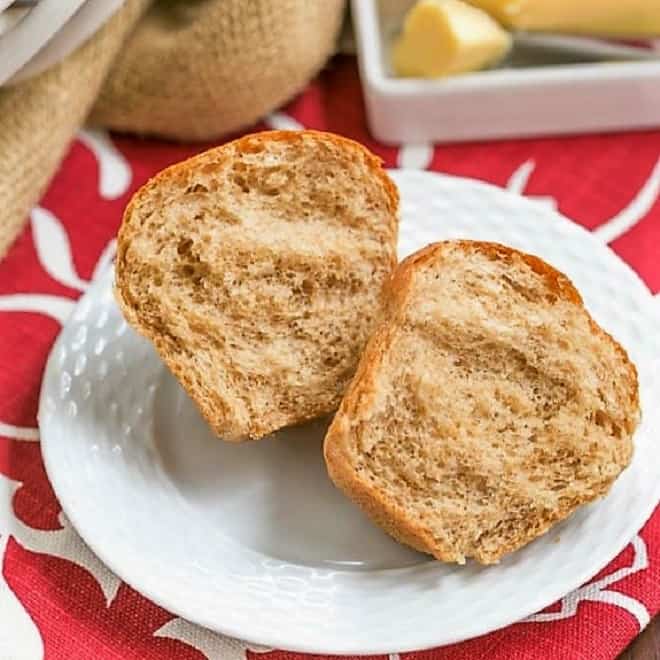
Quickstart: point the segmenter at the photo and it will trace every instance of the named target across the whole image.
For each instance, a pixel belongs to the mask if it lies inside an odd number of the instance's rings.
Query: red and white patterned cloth
[[[216,635],[174,617],[122,583],[91,554],[64,518],[44,472],[36,426],[37,401],[42,373],[50,347],[77,298],[112,255],[114,237],[126,202],[137,187],[161,168],[213,145],[179,145],[90,132],[82,132],[22,234],[0,264],[0,573],[0,660],[46,658],[50,660],[199,658],[292,660],[303,655],[259,649]],[[561,212],[593,231],[635,269],[656,295],[660,288],[660,132],[513,141],[472,145],[387,147],[374,141],[368,133],[354,59],[338,57],[300,97],[253,129],[302,126],[336,132],[357,139],[382,157],[388,167],[422,168],[481,179],[555,204]],[[440,649],[401,655],[404,660],[614,659],[660,609],[660,513],[660,508],[621,555],[587,584],[535,617],[484,637]]]

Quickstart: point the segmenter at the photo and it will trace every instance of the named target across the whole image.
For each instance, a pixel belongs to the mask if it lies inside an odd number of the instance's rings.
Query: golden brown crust
[[[398,296],[408,282],[415,269],[426,265],[441,257],[444,247],[449,244],[459,249],[476,251],[494,260],[501,260],[512,262],[514,258],[518,258],[528,265],[534,272],[543,276],[550,292],[567,301],[575,304],[584,305],[581,296],[570,280],[563,274],[538,257],[517,250],[508,246],[494,242],[461,240],[432,243],[403,260],[391,278],[390,289],[390,295]]]
[[[293,142],[299,140],[314,138],[322,142],[327,142],[344,149],[352,150],[364,157],[373,175],[381,181],[389,200],[389,210],[392,217],[391,230],[396,238],[398,230],[396,219],[399,203],[399,195],[397,187],[384,171],[381,160],[359,143],[339,135],[311,130],[297,131],[276,130],[247,135],[167,167],[149,180],[134,194],[124,212],[122,222],[118,234],[116,267],[119,274],[124,265],[126,251],[133,229],[131,225],[136,208],[149,192],[172,179],[179,179],[183,182],[199,168],[216,167],[223,161],[229,158],[233,148],[240,153],[254,152],[264,147],[268,142],[277,141]],[[122,295],[121,278],[117,277],[118,291]]]
[[[566,276],[539,258],[497,243],[461,240],[441,242],[429,245],[405,259],[394,272],[388,284],[388,315],[372,335],[363,353],[355,375],[329,428],[324,441],[324,456],[330,478],[346,495],[360,506],[370,518],[397,540],[442,561],[464,563],[465,559],[440,538],[434,538],[427,527],[418,520],[412,518],[388,496],[355,472],[348,449],[349,442],[360,432],[360,426],[366,422],[376,391],[375,383],[380,366],[392,343],[407,302],[415,272],[442,259],[443,250],[448,246],[468,251],[477,251],[493,259],[509,261],[520,259],[545,279],[550,294],[577,306],[588,316],[592,332],[611,344],[623,360],[628,373],[620,377],[627,383],[631,393],[631,406],[638,410],[639,402],[637,371],[624,349],[590,317],[577,290]],[[578,505],[594,500],[606,493],[612,483],[604,482],[600,489],[596,488],[590,498],[577,502],[569,502],[537,521],[527,535],[500,545],[497,552],[476,552],[472,558],[484,564],[496,563],[506,554],[519,548],[544,533],[554,524],[570,515]]]
[[[383,161],[358,142],[336,134],[312,130],[293,131],[289,130],[274,130],[246,135],[165,168],[143,185],[132,197],[124,212],[121,226],[118,234],[117,257],[118,266],[127,246],[127,239],[130,233],[130,224],[136,207],[148,192],[173,179],[180,179],[182,183],[188,180],[189,175],[193,173],[199,168],[209,167],[214,168],[230,157],[233,150],[243,153],[257,152],[270,142],[282,141],[291,142],[312,138],[322,142],[327,142],[343,149],[351,150],[362,155],[370,168],[371,174],[379,179],[384,187],[389,200],[391,216],[396,216],[399,204],[399,195],[397,187],[384,170],[382,166]],[[399,225],[393,220],[391,228],[395,235]]]
[[[251,420],[247,431],[244,423],[235,420],[218,397],[201,397],[188,371],[178,359],[174,338],[145,323],[131,294],[127,278],[124,274],[128,272],[127,253],[132,239],[140,230],[142,204],[170,186],[187,186],[198,170],[210,175],[219,170],[236,155],[261,152],[274,142],[294,143],[308,140],[337,147],[365,164],[368,170],[368,175],[377,179],[381,185],[387,199],[388,232],[391,237],[392,249],[389,257],[389,271],[397,265],[395,249],[398,230],[398,190],[383,168],[381,160],[357,142],[334,134],[311,130],[295,131],[276,130],[247,135],[197,155],[164,169],[142,186],[133,196],[125,210],[117,241],[115,296],[126,319],[137,331],[152,342],[163,361],[195,402],[204,418],[219,436],[226,440],[235,442],[263,437],[274,430],[257,419]],[[284,420],[281,426],[297,424],[331,413],[336,406],[319,405],[293,418]]]

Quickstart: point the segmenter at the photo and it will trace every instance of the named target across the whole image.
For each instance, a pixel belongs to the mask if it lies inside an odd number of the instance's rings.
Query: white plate
[[[33,76],[37,75],[65,58],[96,32],[121,6],[125,0],[87,0],[71,18],[43,48],[19,70],[14,74],[11,80],[12,84]]]
[[[40,0],[13,28],[0,36],[0,86],[4,83],[42,49],[65,24],[86,0]]]
[[[112,298],[110,272],[95,283],[83,298],[56,343],[47,366],[40,403],[41,440],[47,471],[66,514],[92,549],[127,583],[174,613],[218,631],[274,647],[318,653],[385,653],[442,645],[489,632],[539,610],[590,578],[620,551],[647,519],[659,499],[658,401],[660,386],[652,361],[660,355],[660,321],[645,287],[629,268],[588,233],[540,204],[480,183],[423,172],[393,172],[402,194],[401,256],[432,241],[453,236],[497,240],[542,256],[574,278],[594,316],[628,348],[639,368],[644,419],[636,435],[634,460],[605,500],[585,508],[551,532],[493,568],[445,566],[396,544],[367,521],[329,482],[321,458],[322,422],[282,433],[275,439],[235,446],[215,440],[185,394],[159,361],[149,344],[126,327]]]

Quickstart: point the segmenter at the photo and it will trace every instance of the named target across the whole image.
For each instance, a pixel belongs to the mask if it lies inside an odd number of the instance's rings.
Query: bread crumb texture
[[[327,434],[324,450],[330,477],[380,525],[399,540],[444,561],[463,563],[469,557],[488,565],[533,540],[583,504],[604,495],[631,459],[633,434],[639,419],[637,373],[623,349],[591,319],[570,280],[539,259],[493,243],[457,241],[434,244],[403,261],[391,280],[387,317],[380,323],[363,354],[358,371]]]
[[[335,410],[354,372],[364,345],[382,310],[383,288],[396,262],[398,192],[376,157],[355,142],[329,134],[310,131],[273,131],[248,136],[206,152],[162,172],[137,192],[126,210],[119,234],[115,293],[128,322],[150,340],[219,436],[231,441],[262,437],[276,430]]]

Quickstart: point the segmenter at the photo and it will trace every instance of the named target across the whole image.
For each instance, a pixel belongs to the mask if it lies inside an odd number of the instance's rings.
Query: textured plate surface
[[[331,486],[325,473],[320,450],[325,423],[319,422],[258,443],[234,446],[215,440],[182,390],[162,365],[149,345],[127,328],[112,298],[110,273],[98,280],[81,300],[54,347],[47,366],[40,402],[41,440],[47,471],[65,512],[92,549],[126,582],[172,612],[221,632],[278,648],[325,653],[388,653],[452,643],[502,627],[543,608],[591,577],[621,550],[650,515],[659,498],[660,321],[645,286],[628,267],[587,232],[540,204],[480,183],[423,172],[393,172],[402,195],[401,257],[439,238],[459,237],[496,240],[541,256],[573,278],[594,317],[626,347],[639,368],[644,419],[636,435],[634,461],[604,500],[584,508],[545,536],[491,568],[445,566],[399,546],[375,528]]]

